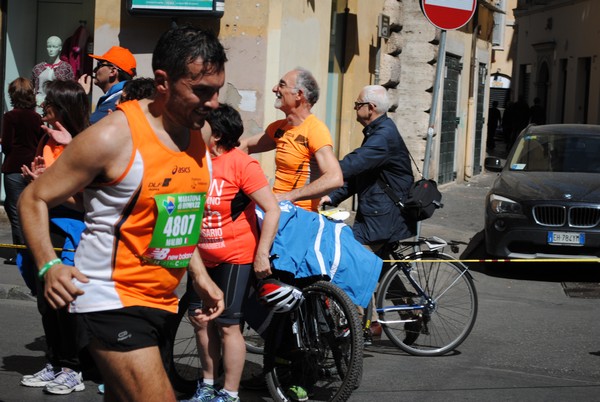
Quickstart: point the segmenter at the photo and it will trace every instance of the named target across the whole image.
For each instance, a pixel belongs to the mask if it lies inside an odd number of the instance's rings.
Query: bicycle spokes
[[[400,263],[390,270],[381,281],[377,297],[377,311],[385,333],[391,341],[406,352],[417,355],[438,355],[447,353],[457,347],[469,334],[474,324],[477,311],[477,297],[472,279],[465,267],[444,254],[433,252],[423,252],[416,255],[410,264]]]

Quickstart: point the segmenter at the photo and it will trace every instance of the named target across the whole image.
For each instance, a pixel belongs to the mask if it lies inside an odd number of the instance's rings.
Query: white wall
[[[4,87],[3,91],[5,112],[11,109],[10,102],[7,92],[9,83],[21,75],[30,79],[31,75],[32,62],[35,58],[36,30],[36,18],[37,0],[9,0],[7,8],[7,17],[6,59],[5,68]]]

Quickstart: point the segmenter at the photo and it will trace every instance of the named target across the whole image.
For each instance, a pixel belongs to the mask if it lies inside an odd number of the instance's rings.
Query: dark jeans
[[[12,236],[13,244],[25,244],[24,238],[22,232],[17,210],[17,204],[19,197],[27,185],[27,181],[22,177],[20,173],[9,173],[3,175],[3,179],[6,196],[4,204],[5,210],[11,225]]]
[[[79,360],[76,339],[76,316],[68,312],[68,307],[64,307],[60,309],[56,310],[51,307],[44,296],[44,283],[38,279],[37,306],[42,318],[42,323],[46,340],[48,361],[56,368],[67,367],[78,371],[81,370]]]
[[[42,319],[42,323],[47,347],[47,354],[48,361],[56,368],[67,367],[77,371],[82,371],[84,378],[88,380],[101,378],[96,368],[92,358],[87,348],[79,350],[77,342],[77,318],[75,314],[68,312],[68,306],[56,310],[51,307],[44,296],[44,283],[35,274],[37,289],[37,307]],[[51,239],[54,247],[63,247],[65,239],[65,235],[51,226]]]

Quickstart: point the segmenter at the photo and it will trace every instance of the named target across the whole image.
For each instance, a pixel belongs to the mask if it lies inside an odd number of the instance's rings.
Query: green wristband
[[[53,260],[52,260],[47,263],[43,265],[38,274],[39,279],[43,280],[47,271],[52,267],[55,265],[60,264],[62,263],[62,259],[57,258]]]

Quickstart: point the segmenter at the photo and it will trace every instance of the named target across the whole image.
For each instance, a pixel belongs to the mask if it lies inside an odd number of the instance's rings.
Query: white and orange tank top
[[[129,164],[124,173],[113,182],[89,186],[84,192],[85,221],[86,227],[76,252],[75,266],[91,280],[87,283],[74,282],[86,293],[77,298],[70,306],[70,312],[85,312],[102,311],[131,306],[144,306],[177,312],[178,298],[175,292],[199,239],[204,204],[211,177],[210,158],[199,131],[192,131],[189,145],[185,151],[177,152],[166,147],[159,139],[149,124],[138,102],[130,101],[118,106],[126,115],[132,136],[133,150]]]

